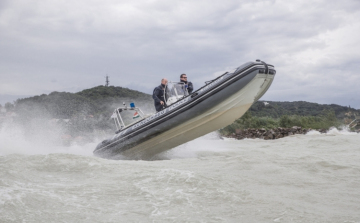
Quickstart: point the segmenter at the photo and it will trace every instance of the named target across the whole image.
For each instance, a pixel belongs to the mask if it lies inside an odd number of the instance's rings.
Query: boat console
[[[166,106],[171,106],[169,105],[173,104],[179,100],[189,95],[187,89],[186,87],[185,89],[185,84],[181,82],[175,82],[169,81],[167,85],[165,87],[165,96]]]

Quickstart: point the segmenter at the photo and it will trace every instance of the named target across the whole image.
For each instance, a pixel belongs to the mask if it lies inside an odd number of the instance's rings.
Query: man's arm
[[[193,84],[190,82],[188,82],[188,93],[191,94],[193,90]]]
[[[159,96],[156,95],[158,95],[160,90],[157,88],[155,88],[153,92],[152,98],[153,98],[156,103],[160,103],[161,101],[161,99],[157,97]]]
[[[162,93],[160,92],[164,90],[157,88],[155,88],[153,94],[153,99],[154,99],[156,103],[161,103],[159,104],[164,105],[165,102],[161,99],[158,97],[159,93]]]

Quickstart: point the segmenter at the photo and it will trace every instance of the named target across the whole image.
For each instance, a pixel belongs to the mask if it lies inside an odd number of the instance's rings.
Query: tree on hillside
[[[3,107],[7,110],[5,111],[13,111],[14,109],[14,105],[12,103],[8,102],[4,104],[6,105]]]

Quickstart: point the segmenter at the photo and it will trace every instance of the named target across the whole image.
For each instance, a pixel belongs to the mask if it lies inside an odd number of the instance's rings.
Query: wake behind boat
[[[115,110],[114,114],[118,130],[114,136],[101,142],[94,151],[95,155],[103,158],[116,159],[119,155],[123,158],[134,159],[150,159],[157,154],[229,125],[239,118],[258,100],[263,96],[270,86],[274,78],[276,72],[273,66],[257,59],[256,62],[249,62],[244,64],[237,68],[232,72],[227,72],[213,80],[209,81],[202,87],[190,94],[180,89],[184,89],[180,83],[169,83],[165,90],[166,108],[156,114],[146,117],[139,108],[135,107],[133,103],[129,109],[125,106]],[[134,110],[143,118],[140,120],[127,126],[126,127],[121,117],[121,112],[127,110]]]

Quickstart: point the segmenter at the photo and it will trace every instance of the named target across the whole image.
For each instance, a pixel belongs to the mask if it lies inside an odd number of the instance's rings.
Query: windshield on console
[[[174,103],[184,97],[188,95],[188,92],[186,88],[185,87],[184,83],[180,82],[173,82],[169,81],[165,88],[165,95],[166,105],[168,106]]]

